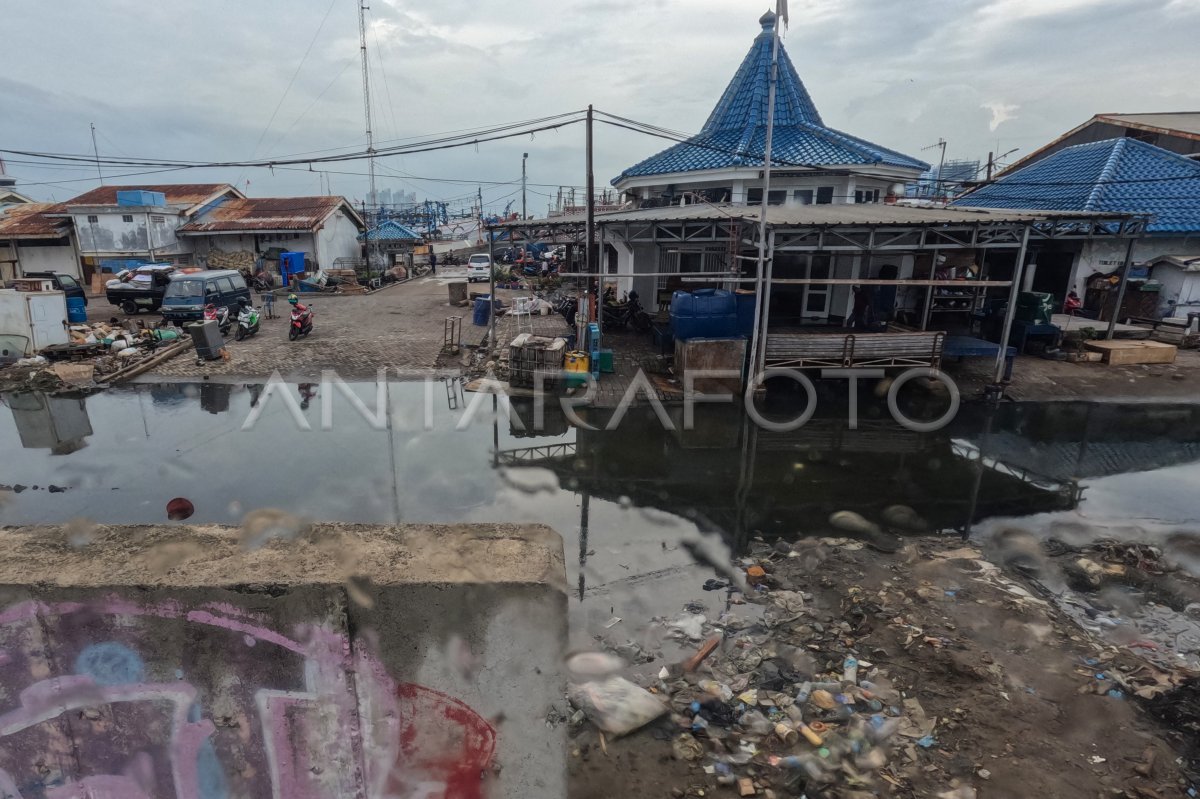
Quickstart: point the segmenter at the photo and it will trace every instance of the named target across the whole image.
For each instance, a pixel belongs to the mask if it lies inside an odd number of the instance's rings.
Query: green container
[[[1054,298],[1052,294],[1037,292],[1023,292],[1018,295],[1015,314],[1014,318],[1028,324],[1050,324],[1052,319]]]
[[[573,388],[586,385],[590,373],[586,372],[579,372],[563,371],[564,384],[569,388]]]
[[[601,373],[615,373],[613,351],[601,349],[600,352],[599,364]]]

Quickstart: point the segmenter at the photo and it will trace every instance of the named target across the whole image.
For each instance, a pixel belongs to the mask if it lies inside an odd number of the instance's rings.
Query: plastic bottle
[[[695,715],[692,720],[691,729],[695,732],[699,732],[705,730],[709,725],[708,721],[699,715]]]
[[[802,723],[798,726],[798,730],[813,746],[823,746],[823,741],[822,737],[806,724]]]
[[[802,705],[808,701],[812,691],[812,683],[809,681],[805,681],[800,686],[795,698],[795,700],[798,705]]]
[[[854,684],[858,682],[858,662],[856,658],[849,654],[843,662],[843,681]]]

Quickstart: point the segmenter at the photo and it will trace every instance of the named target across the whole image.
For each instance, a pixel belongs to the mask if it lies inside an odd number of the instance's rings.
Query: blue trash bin
[[[476,298],[474,302],[473,319],[473,324],[477,326],[488,326],[491,301],[491,295],[484,295]]]
[[[67,317],[69,323],[83,323],[87,321],[86,304],[84,297],[67,297]]]

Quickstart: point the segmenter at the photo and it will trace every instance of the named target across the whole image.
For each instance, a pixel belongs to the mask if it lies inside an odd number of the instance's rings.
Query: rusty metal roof
[[[168,205],[190,207],[203,202],[223,191],[230,190],[241,195],[231,184],[193,184],[149,185],[139,184],[124,186],[102,186],[80,195],[66,202],[65,206],[117,206],[117,191],[139,190],[164,193]]]
[[[342,196],[316,196],[283,198],[241,198],[228,200],[206,212],[202,216],[178,229],[180,234],[196,234],[221,232],[314,231],[334,212],[341,209],[361,228],[365,227],[361,218]]]
[[[70,220],[53,214],[64,214],[66,210],[64,204],[36,203],[13,205],[0,214],[0,240],[13,239],[56,239],[66,237],[70,231]]]

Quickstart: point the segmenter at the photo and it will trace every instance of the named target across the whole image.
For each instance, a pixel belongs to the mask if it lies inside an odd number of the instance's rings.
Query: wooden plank
[[[1112,365],[1145,364],[1155,364],[1174,363],[1177,353],[1177,347],[1166,343],[1148,340],[1108,340],[1106,341],[1090,341],[1085,343],[1085,348],[1091,351],[1102,353],[1105,363]]]

